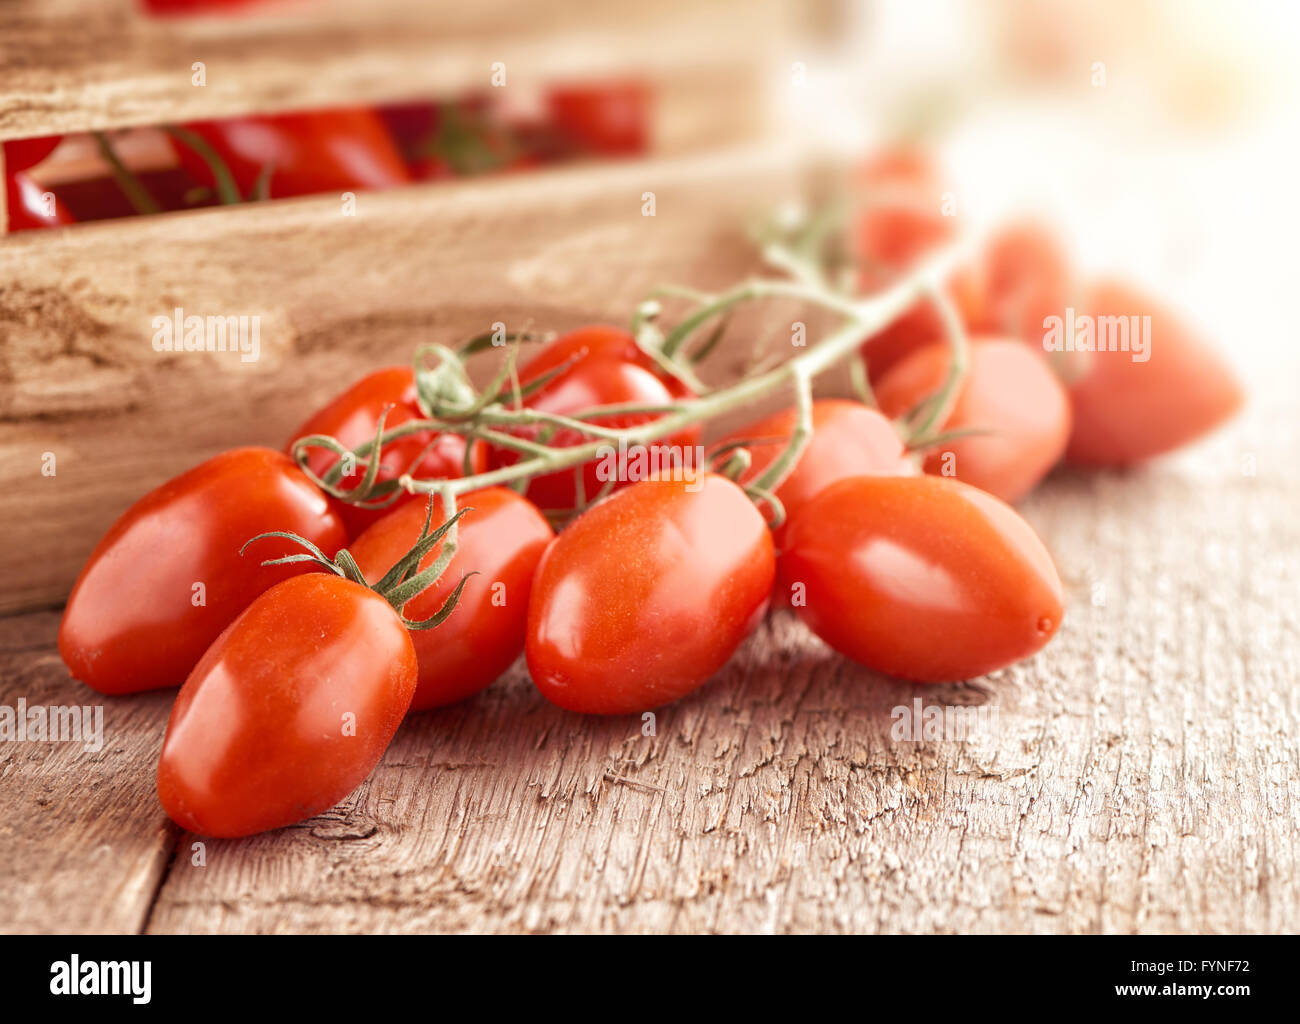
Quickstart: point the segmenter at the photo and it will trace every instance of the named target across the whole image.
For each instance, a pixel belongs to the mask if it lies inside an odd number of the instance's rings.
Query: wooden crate
[[[141,15],[134,0],[7,0],[0,8],[0,139],[279,111],[373,104],[487,88],[495,64],[505,64],[508,87],[633,74],[657,85],[662,104],[657,125],[660,151],[677,151],[751,134],[762,108],[750,101],[789,12],[781,0],[659,0],[630,5],[588,0],[481,0],[472,4],[425,3],[412,0],[303,0],[234,17],[159,19]],[[205,64],[206,86],[192,85],[194,62]]]
[[[658,284],[687,282],[723,288],[757,267],[742,226],[748,216],[800,191],[801,171],[784,150],[745,150],[717,155],[555,171],[461,184],[420,186],[359,196],[356,216],[344,216],[336,198],[307,199],[78,226],[58,233],[30,232],[0,244],[0,417],[6,422],[0,453],[0,518],[12,523],[16,541],[0,595],[0,612],[60,604],[97,537],[133,500],[165,479],[226,447],[252,443],[281,446],[311,410],[369,368],[409,361],[418,345],[432,341],[451,343],[489,329],[494,322],[557,331],[593,321],[627,322],[635,303]],[[159,353],[152,348],[153,319],[179,308],[199,315],[260,317],[260,359],[245,363],[238,353]],[[752,314],[736,323],[736,348],[719,362],[745,358],[763,322]],[[642,216],[643,192],[655,192],[656,216]],[[55,457],[56,475],[41,476],[47,452]]]

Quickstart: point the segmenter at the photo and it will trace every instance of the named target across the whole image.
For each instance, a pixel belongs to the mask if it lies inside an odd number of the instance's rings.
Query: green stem
[[[446,488],[457,495],[486,487],[509,484],[531,477],[573,467],[600,457],[612,440],[632,446],[666,438],[697,423],[752,404],[786,384],[814,378],[858,350],[863,341],[908,311],[932,286],[933,280],[942,280],[956,256],[955,249],[944,254],[914,274],[866,300],[851,301],[796,286],[784,286],[776,282],[751,282],[717,300],[734,306],[740,292],[749,297],[799,297],[824,304],[847,314],[847,323],[814,346],[783,365],[698,398],[683,400],[674,412],[579,445],[558,448],[482,474],[447,481],[419,480],[404,474],[398,483],[412,493],[427,494]],[[570,421],[589,431],[591,425]]]
[[[969,363],[969,344],[964,327],[952,301],[941,289],[934,289],[930,297],[942,320],[951,353],[947,375],[942,388],[923,404],[918,422],[908,425],[911,438],[923,438],[931,433],[946,420],[956,402],[968,371]]]
[[[141,215],[153,215],[163,212],[160,206],[137,176],[122,162],[111,142],[103,131],[96,131],[92,133],[101,156],[109,165],[113,178],[136,212]]]

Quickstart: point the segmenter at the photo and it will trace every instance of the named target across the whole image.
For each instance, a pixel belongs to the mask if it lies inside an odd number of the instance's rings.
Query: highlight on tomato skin
[[[259,534],[274,530],[296,532],[332,556],[346,541],[345,529],[323,494],[288,457],[271,449],[251,447],[224,452],[167,482],[137,501],[113,524],[91,554],[72,589],[59,629],[58,651],[73,676],[101,693],[113,695],[180,685],[222,630],[261,593],[283,580],[306,571],[301,563],[263,567],[260,562],[289,553],[279,538],[259,539],[240,557],[241,546]]]
[[[267,171],[268,197],[279,198],[355,190],[378,190],[410,183],[411,175],[381,116],[370,108],[343,108],[268,115],[257,115],[188,123],[184,127],[201,138],[226,164],[243,199],[253,193]],[[185,141],[174,140],[173,144],[182,167],[197,184],[214,189],[217,180],[207,161]]]
[[[438,611],[466,573],[476,573],[468,579],[452,614],[436,628],[411,632],[418,661],[418,683],[410,710],[419,711],[451,704],[478,693],[505,672],[523,651],[529,596],[538,563],[555,533],[540,512],[521,495],[502,487],[490,487],[468,494],[459,505],[467,511],[459,522],[456,553],[437,583],[406,603],[403,614],[409,620],[426,620]],[[426,505],[413,501],[394,510],[370,527],[348,547],[369,583],[374,584],[413,546],[425,521]],[[442,549],[435,547],[420,564],[422,569],[433,563]],[[435,504],[435,527],[442,522]]]
[[[46,207],[46,191],[25,173],[17,172],[5,176],[7,223],[7,232],[12,233],[20,231],[64,226],[76,223],[76,219],[56,195],[51,206]]]
[[[917,471],[892,423],[878,411],[854,400],[830,398],[814,400],[812,407],[812,435],[795,465],[775,492],[788,518],[826,487],[843,478],[864,474],[914,475]],[[733,431],[717,443],[726,445],[743,441],[752,458],[749,469],[739,478],[742,484],[754,481],[781,455],[797,425],[798,409],[790,407]],[[773,534],[780,549],[787,524],[782,524]]]
[[[780,586],[793,594],[797,614],[818,636],[843,655],[883,674],[919,682],[959,681],[986,674],[1035,654],[1055,634],[1063,618],[1063,588],[1051,558],[1032,528],[1010,507],[987,493],[955,480],[930,476],[906,478],[864,477],[846,479],[824,490],[794,518],[780,565]]]
[[[424,416],[418,406],[414,369],[409,365],[383,368],[366,375],[314,413],[295,432],[284,450],[291,455],[295,441],[314,434],[332,436],[348,449],[358,447],[375,439],[380,417],[387,410],[385,429],[391,429]],[[394,480],[406,473],[423,480],[460,478],[464,473],[465,439],[458,434],[421,431],[383,445],[378,481]],[[411,500],[411,493],[403,493],[392,505],[381,508],[367,508],[329,496],[329,502],[345,524],[350,538],[355,538],[388,513]],[[328,448],[313,448],[308,451],[307,467],[320,478],[339,460]],[[487,449],[477,442],[471,455],[471,468],[478,473],[487,468]],[[347,490],[360,484],[366,468],[358,459],[353,478],[344,477],[338,482]]]
[[[260,596],[216,639],[184,683],[171,713],[158,764],[157,789],[164,811],[180,826],[199,835],[227,838],[246,836],[299,822],[333,806],[359,785],[378,763],[408,709],[417,679],[416,655],[406,628],[384,598],[366,587],[333,574],[316,572],[287,579]]]
[[[1075,420],[1065,458],[1072,464],[1087,466],[1124,466],[1144,461],[1194,442],[1232,418],[1244,403],[1244,392],[1226,361],[1170,311],[1136,288],[1121,281],[1101,280],[1089,286],[1080,313],[1091,316],[1099,326],[1104,318],[1151,317],[1145,359],[1131,350],[1115,349],[1080,354],[1084,372],[1068,387]]]
[[[981,431],[985,433],[953,438],[927,451],[924,466],[927,473],[953,477],[986,491],[1009,503],[1022,499],[1059,462],[1071,433],[1071,407],[1065,390],[1043,356],[1016,339],[976,338],[970,342],[968,371],[949,414],[936,428],[941,431]],[[898,418],[944,386],[953,359],[949,344],[938,342],[922,347],[891,367],[873,389],[882,412]]]
[[[530,602],[525,652],[530,676],[550,702],[572,711],[604,715],[640,713],[677,700],[704,684],[724,665],[765,613],[775,570],[773,543],[764,519],[737,484],[715,474],[705,474],[697,481],[654,479],[639,482],[594,505],[555,539],[539,564]]]

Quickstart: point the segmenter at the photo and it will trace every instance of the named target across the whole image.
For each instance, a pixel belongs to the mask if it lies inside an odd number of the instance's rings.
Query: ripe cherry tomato
[[[4,170],[6,174],[24,171],[39,164],[49,156],[63,139],[58,135],[5,141],[3,144]]]
[[[1017,340],[972,340],[967,374],[949,416],[937,427],[943,431],[980,430],[988,433],[956,438],[928,451],[925,461],[926,473],[950,476],[987,491],[1007,502],[1015,502],[1029,492],[1062,457],[1070,434],[1071,412],[1066,392],[1042,356]],[[941,389],[951,366],[951,350],[946,343],[938,343],[923,347],[891,367],[873,389],[882,411],[889,416],[898,418]]]
[[[375,438],[380,416],[391,405],[385,423],[386,431],[423,416],[418,406],[414,370],[409,366],[394,366],[367,375],[315,413],[294,434],[285,451],[291,454],[294,441],[311,434],[331,435],[346,447],[355,448]],[[383,445],[378,481],[393,480],[408,472],[418,479],[445,479],[462,477],[466,442],[459,434],[420,432]],[[368,509],[330,497],[329,502],[347,527],[349,537],[354,538],[397,506],[409,501],[412,496],[406,493],[390,507]],[[337,457],[326,448],[311,448],[307,463],[312,472],[321,477],[337,462]],[[486,469],[487,455],[482,445],[476,445],[470,462],[476,473]],[[366,467],[358,460],[353,476],[343,478],[339,483],[349,489],[361,483]]]
[[[855,229],[856,258],[859,265],[859,289],[865,295],[886,288],[932,252],[957,238],[957,219],[944,213],[942,202],[945,185],[940,169],[923,150],[904,146],[883,150],[865,163],[857,175],[860,202]],[[923,299],[895,321],[866,340],[862,349],[873,385],[894,363],[921,347],[944,337],[943,321],[930,299]],[[982,322],[984,297],[981,276],[976,267],[957,267],[947,284],[947,294],[965,324]]]
[[[650,95],[646,84],[637,80],[589,85],[558,86],[548,90],[547,103],[551,122],[557,131],[579,149],[596,154],[612,156],[641,154],[647,150],[649,143],[649,117]]]
[[[240,837],[300,822],[332,806],[354,789],[378,763],[407,710],[416,684],[416,657],[408,632],[391,606],[378,594],[341,576],[315,572],[284,581],[260,596],[216,639],[184,683],[171,714],[158,765],[157,788],[164,810],[181,827],[204,836]]]
[[[544,517],[524,498],[507,488],[489,488],[472,493],[462,504],[469,509],[458,523],[457,551],[437,583],[408,602],[404,610],[406,618],[419,621],[433,616],[443,605],[465,573],[477,572],[467,581],[452,614],[436,628],[411,633],[419,664],[419,683],[410,709],[422,710],[454,703],[487,687],[510,666],[523,650],[529,593],[536,567],[554,533]],[[349,549],[369,582],[376,583],[418,540],[427,510],[422,503],[412,501],[384,517],[363,533]],[[421,562],[422,569],[434,562],[441,547],[436,548]]]
[[[915,475],[916,467],[906,454],[903,443],[887,418],[859,402],[840,399],[819,399],[812,406],[813,433],[794,468],[777,489],[776,494],[784,506],[788,522],[795,512],[829,485],[843,478],[860,475]],[[797,410],[791,407],[735,431],[721,442],[728,443],[751,439],[745,446],[753,456],[751,466],[741,479],[746,483],[756,480],[783,451],[797,424]],[[781,547],[787,524],[783,524],[775,533],[777,548]]]
[[[47,208],[45,198],[46,191],[22,172],[6,176],[6,205],[8,221],[7,232],[68,225],[77,222],[56,195],[51,208]]]
[[[267,1],[265,0],[141,0],[142,5],[147,12],[161,16],[232,12],[241,8],[252,7]]]
[[[410,182],[409,172],[381,118],[370,109],[358,108],[263,116],[253,116],[192,123],[184,126],[204,139],[227,165],[243,198],[249,197],[266,168],[270,169],[268,197],[275,198],[367,189],[385,189]],[[215,177],[205,160],[185,143],[174,142],[182,167],[200,184],[215,188]]]
[[[1048,228],[1032,222],[1010,224],[995,233],[984,250],[981,273],[983,295],[978,321],[970,325],[978,332],[1025,340],[1041,353],[1045,317],[1063,316],[1072,294],[1071,268],[1061,245]]]
[[[547,699],[569,710],[602,714],[640,713],[680,698],[703,684],[723,666],[764,614],[774,575],[773,541],[763,519],[740,488],[722,477],[709,473],[694,483],[655,479],[640,482],[591,507],[550,545],[537,571],[529,610],[526,656],[531,677]]]
[[[288,542],[274,538],[258,540],[240,557],[240,548],[254,536],[269,531],[295,531],[331,555],[346,541],[343,524],[311,481],[283,454],[264,448],[240,448],[218,455],[146,494],[117,520],[91,554],[70,595],[59,631],[59,652],[73,675],[105,695],[181,685],[209,645],[256,597],[275,584],[304,571],[302,565],[260,566],[261,561],[294,552]]]
[[[519,371],[520,384],[527,384],[567,364],[566,368],[525,400],[525,407],[565,416],[594,407],[617,404],[666,405],[690,393],[678,380],[662,378],[629,334],[612,327],[593,326],[569,333],[549,345]],[[578,497],[573,468],[535,477],[529,483],[526,496],[545,511],[574,508]],[[647,446],[652,459],[692,458],[693,454],[684,451],[698,443],[699,427],[691,427],[678,434]],[[600,459],[585,463],[582,472],[584,496],[591,501],[606,484],[599,474]],[[593,424],[620,429],[655,420],[655,414],[627,414],[592,419]],[[576,430],[560,429],[547,442],[554,447],[574,446],[588,440]],[[493,468],[514,464],[521,457],[513,451],[494,448],[489,458]],[[518,429],[517,434],[536,440],[540,431]],[[626,484],[625,473],[620,470],[615,488]]]
[[[1070,462],[1083,465],[1127,465],[1174,450],[1199,438],[1233,417],[1245,400],[1241,387],[1222,358],[1188,329],[1175,315],[1137,290],[1123,283],[1103,281],[1090,287],[1082,311],[1096,317],[1151,316],[1148,361],[1134,361],[1134,352],[1119,350],[1081,354],[1085,373],[1068,388],[1075,420],[1066,455]]]
[[[829,645],[850,658],[884,674],[922,682],[956,681],[982,675],[1035,653],[1055,634],[1063,616],[1062,587],[1049,554],[1028,524],[1000,500],[956,480],[930,477],[862,477],[846,479],[820,492],[792,521],[781,569],[783,583],[791,589],[803,584],[804,597],[794,601],[799,616]]]
[[[867,363],[869,379],[874,386],[895,364],[922,347],[946,338],[944,322],[931,300],[923,299],[881,331],[873,335],[864,343],[862,351]],[[959,317],[965,325],[981,322],[983,317],[983,294],[978,275],[972,267],[957,268],[947,283],[946,297],[953,303]],[[897,275],[863,274],[863,292],[876,291],[888,286]]]

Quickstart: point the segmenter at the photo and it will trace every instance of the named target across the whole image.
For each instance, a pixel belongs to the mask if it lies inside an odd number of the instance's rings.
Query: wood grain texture
[[[172,697],[164,693],[109,704],[84,686],[72,684],[54,646],[58,615],[50,612],[0,619],[0,705],[17,710],[20,698],[30,706],[103,706],[103,748],[89,751],[83,742],[0,741],[0,870],[9,898],[0,919],[0,932],[130,932],[142,929],[173,850],[178,829],[160,815],[151,777]]]
[[[208,842],[205,867],[192,864],[194,836],[186,836],[144,917],[137,884],[103,893],[89,829],[117,837],[115,866],[135,878],[156,869],[163,817],[145,796],[166,702],[157,696],[111,704],[115,732],[96,768],[105,785],[86,787],[85,761],[53,746],[1,747],[0,882],[26,896],[5,928],[143,927],[156,932],[666,931],[767,932],[1274,932],[1300,929],[1300,755],[1300,612],[1295,597],[1300,570],[1300,438],[1283,384],[1298,368],[1294,359],[1255,381],[1255,401],[1244,421],[1197,451],[1130,474],[1056,474],[1023,508],[1058,559],[1070,599],[1062,633],[1032,661],[962,686],[916,687],[882,679],[829,653],[787,613],[774,613],[712,684],[658,714],[656,736],[642,736],[640,720],[582,718],[546,705],[518,667],[474,701],[407,721],[374,775],[337,808],[297,827],[239,842]],[[66,703],[83,697],[53,657],[53,615],[9,619],[3,681],[6,702],[23,692]],[[995,705],[997,722],[965,742],[892,740],[890,710],[920,695],[927,703]]]
[[[511,329],[561,330],[604,319],[625,323],[636,303],[657,285],[690,281],[704,288],[728,286],[756,266],[741,224],[745,217],[799,192],[803,172],[782,152],[745,150],[707,157],[563,170],[477,183],[424,186],[358,197],[357,216],[343,216],[338,199],[296,200],[35,233],[0,244],[0,520],[9,525],[13,553],[0,588],[0,612],[60,604],[96,539],[121,512],[150,488],[219,451],[240,444],[282,445],[315,407],[376,366],[408,363],[419,344],[454,343],[503,322]],[[187,314],[260,317],[260,358],[244,363],[237,352],[161,353],[152,348],[152,319],[181,307]],[[788,333],[789,316],[769,321],[770,309],[738,319],[732,364],[773,334]],[[656,216],[641,215],[646,191],[655,192]],[[42,476],[46,452],[55,457],[55,475]]]
[[[671,152],[747,133],[757,121],[755,68],[762,66],[779,34],[783,5],[779,0],[654,0],[631,5],[587,0],[478,0],[471,4],[428,3],[417,0],[317,0],[259,7],[237,17],[151,18],[141,13],[135,0],[8,0],[0,6],[0,140],[253,113],[354,105],[457,94],[489,87],[495,63],[506,65],[506,88],[535,89],[550,81],[642,74],[663,87],[656,144]],[[192,84],[194,62],[206,66],[205,85]]]

